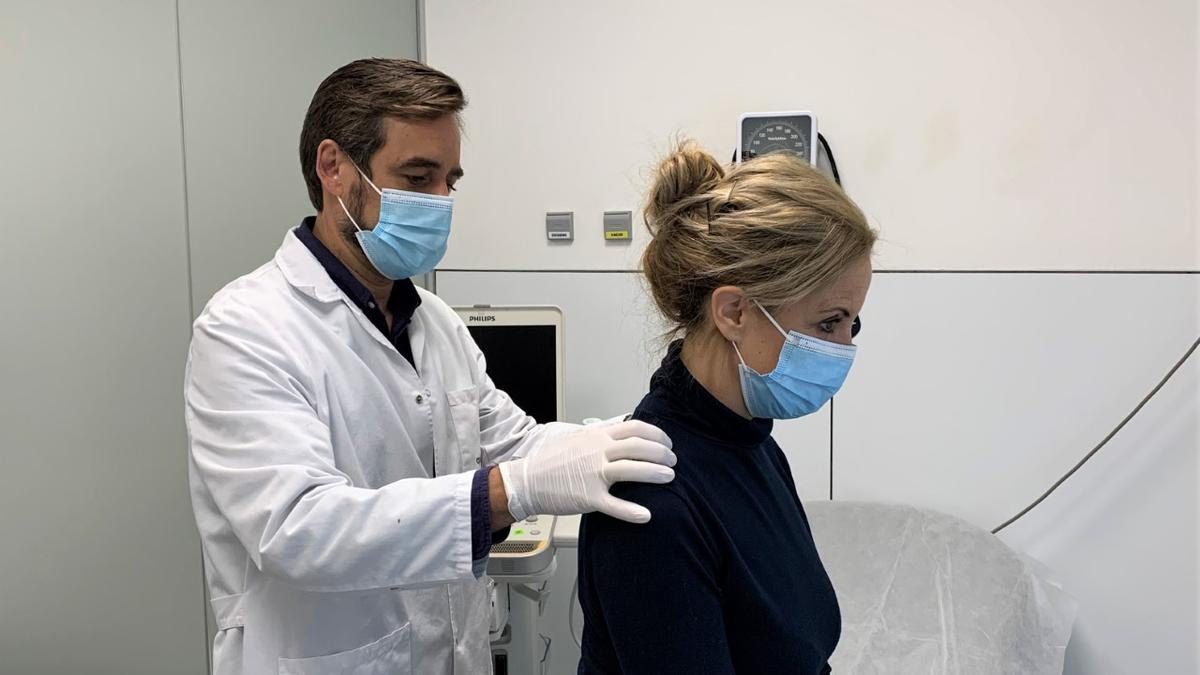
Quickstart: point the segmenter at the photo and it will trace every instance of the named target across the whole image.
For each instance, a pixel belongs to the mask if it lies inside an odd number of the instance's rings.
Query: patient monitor
[[[565,421],[563,386],[564,337],[562,309],[551,306],[477,306],[455,308],[486,360],[488,374],[499,389],[505,392],[528,414],[540,423]]]

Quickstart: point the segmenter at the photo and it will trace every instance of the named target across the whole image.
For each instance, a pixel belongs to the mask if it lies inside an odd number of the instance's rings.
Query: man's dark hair
[[[321,83],[314,94],[303,123],[299,148],[302,171],[311,201],[318,212],[323,208],[322,186],[316,171],[316,154],[319,143],[330,138],[370,177],[369,159],[385,142],[385,117],[414,120],[432,120],[448,115],[458,115],[467,104],[461,88],[455,80],[438,70],[412,60],[375,58],[354,61],[336,70]]]

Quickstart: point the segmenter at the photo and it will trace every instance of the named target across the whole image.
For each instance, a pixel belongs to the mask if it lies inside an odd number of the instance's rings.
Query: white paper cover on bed
[[[1078,604],[1040,563],[1018,553],[985,530],[948,515],[907,506],[856,502],[822,501],[805,504],[818,549],[837,592],[843,617],[843,636],[831,662],[834,673],[1023,674],[1060,673]]]

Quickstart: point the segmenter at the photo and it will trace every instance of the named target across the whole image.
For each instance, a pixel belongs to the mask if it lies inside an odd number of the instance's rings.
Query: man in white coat
[[[490,382],[482,355],[455,312],[407,279],[432,270],[445,251],[456,182],[461,178],[459,114],[466,102],[457,82],[440,72],[413,61],[370,59],[342,66],[320,85],[305,116],[300,142],[301,167],[316,214],[288,232],[272,261],[218,291],[195,322],[184,387],[190,446],[190,486],[218,631],[212,650],[217,675],[276,673],[381,675],[490,672],[488,586],[484,572],[493,534],[528,515],[603,512],[635,523],[650,519],[646,508],[611,497],[608,486],[618,481],[670,482],[675,458],[662,431],[637,421],[583,428],[560,424],[538,425]]]

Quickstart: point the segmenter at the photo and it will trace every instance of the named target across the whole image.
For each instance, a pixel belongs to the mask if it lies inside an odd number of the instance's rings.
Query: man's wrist
[[[514,523],[515,519],[509,511],[508,502],[508,495],[498,466],[491,466],[488,475],[488,488],[490,509],[491,529],[495,532],[503,529]]]

